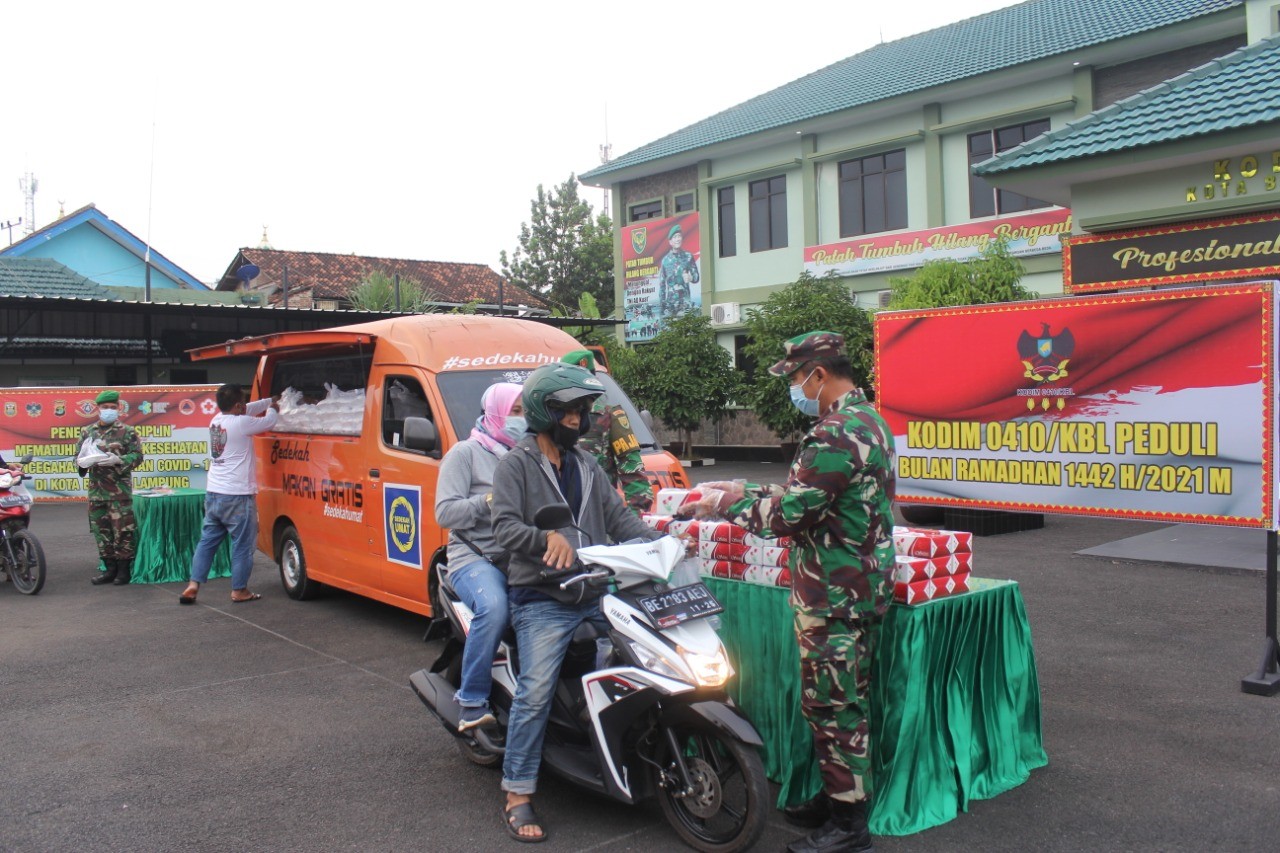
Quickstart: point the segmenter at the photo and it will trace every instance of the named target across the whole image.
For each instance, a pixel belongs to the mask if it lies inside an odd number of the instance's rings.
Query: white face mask
[[[517,415],[510,415],[506,417],[503,428],[503,432],[511,441],[513,445],[519,441],[526,433],[527,429],[527,421],[523,416]]]
[[[100,421],[107,424],[111,424],[117,421],[120,412],[116,409],[100,409],[99,414]]]
[[[812,369],[802,381],[789,387],[790,398],[794,406],[803,414],[810,417],[817,417],[820,412],[820,403],[817,397],[810,399],[805,396],[803,387],[814,373]],[[820,396],[822,386],[817,390]]]

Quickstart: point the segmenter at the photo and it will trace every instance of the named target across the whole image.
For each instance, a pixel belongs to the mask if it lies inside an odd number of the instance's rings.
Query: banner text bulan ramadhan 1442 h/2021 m
[[[85,481],[79,477],[75,460],[82,428],[97,422],[96,396],[104,387],[5,388],[0,416],[0,453],[10,463],[29,453],[34,457],[24,468],[29,477],[24,484],[36,500],[84,499]],[[131,386],[119,388],[121,420],[138,431],[145,459],[132,475],[135,489],[163,487],[204,489],[209,455],[209,424],[216,411],[215,386]]]
[[[1268,528],[1275,524],[1275,282],[1265,282],[921,311],[884,312],[875,317],[877,404],[895,438],[899,498],[902,502]]]

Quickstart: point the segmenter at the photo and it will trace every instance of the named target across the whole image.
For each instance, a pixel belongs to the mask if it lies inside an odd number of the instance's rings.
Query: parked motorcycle
[[[578,628],[562,666],[543,747],[542,766],[587,789],[630,804],[656,796],[665,817],[680,838],[696,850],[723,853],[748,849],[761,836],[769,807],[767,782],[758,750],[762,739],[723,692],[733,672],[720,639],[705,618],[723,610],[702,582],[672,589],[666,582],[685,551],[681,541],[666,536],[658,541],[578,549],[578,565],[564,573],[547,569],[547,576],[564,576],[561,589],[584,583],[613,586],[599,601],[609,627],[605,637],[589,622]],[[451,588],[443,568],[438,566],[437,618],[447,618],[453,631],[437,661],[409,678],[414,691],[458,742],[468,760],[484,766],[500,766],[506,727],[518,677],[518,652],[509,631],[494,660],[491,704],[498,726],[458,733],[460,708],[454,697],[460,681],[462,652],[473,615]],[[573,525],[567,505],[544,507],[535,515],[535,524],[544,531]]]
[[[26,475],[0,467],[0,575],[6,576],[18,592],[29,595],[36,595],[44,585],[46,574],[46,562],[43,549],[38,540],[28,529],[33,498],[21,484]],[[25,464],[31,461],[32,455],[26,455],[20,461]]]

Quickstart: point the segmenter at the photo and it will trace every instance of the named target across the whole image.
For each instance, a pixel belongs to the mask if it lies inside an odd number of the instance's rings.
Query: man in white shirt
[[[214,555],[228,533],[232,541],[232,603],[239,603],[256,600],[262,596],[247,589],[258,530],[258,520],[255,502],[257,487],[253,436],[274,428],[278,418],[278,400],[270,397],[246,404],[244,390],[239,385],[225,384],[217,390],[216,399],[219,410],[210,423],[210,442],[211,462],[207,479],[205,515],[201,539],[193,554],[190,582],[179,598],[180,604],[194,604],[200,585],[207,581]]]

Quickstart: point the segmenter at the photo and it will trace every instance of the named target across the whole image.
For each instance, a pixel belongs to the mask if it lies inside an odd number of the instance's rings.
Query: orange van
[[[467,438],[479,414],[482,391],[495,382],[522,382],[532,370],[582,346],[571,336],[549,325],[514,318],[444,314],[403,317],[318,331],[290,332],[243,339],[190,351],[193,360],[259,355],[253,397],[286,394],[294,414],[255,439],[259,482],[259,548],[278,562],[285,591],[296,600],[310,598],[325,584],[428,616],[432,615],[431,568],[445,558],[446,531],[434,521],[434,494],[441,457],[455,442]],[[625,408],[642,449],[647,471],[655,487],[687,487],[688,479],[678,460],[662,449],[643,418],[611,376],[600,373],[609,400]]]

